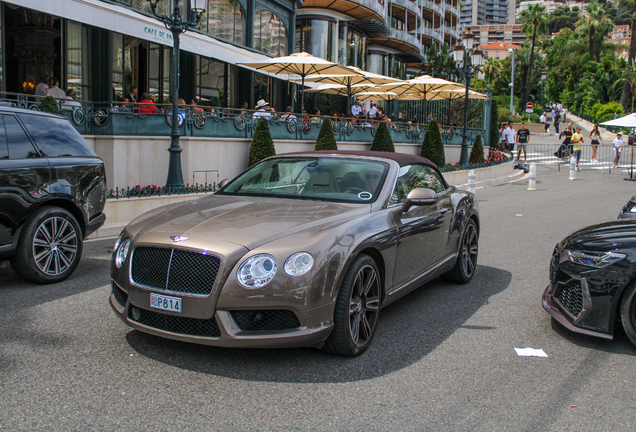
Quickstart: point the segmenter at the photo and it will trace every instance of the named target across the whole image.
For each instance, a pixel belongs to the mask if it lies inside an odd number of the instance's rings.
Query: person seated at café
[[[319,109],[315,109],[314,111],[314,115],[311,119],[311,123],[314,124],[318,124],[321,122],[321,118],[319,117],[321,114],[320,110]]]
[[[141,113],[145,114],[152,113],[157,113],[158,111],[156,106],[150,97],[149,93],[145,92],[141,94],[141,99],[135,109],[135,113]]]
[[[297,117],[292,113],[293,109],[292,106],[287,106],[286,111],[280,118],[282,120],[287,121],[291,121],[296,119]]]

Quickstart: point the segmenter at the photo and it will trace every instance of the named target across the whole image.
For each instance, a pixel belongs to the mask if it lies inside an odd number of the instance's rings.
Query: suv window
[[[0,116],[0,160],[9,159],[8,145],[7,144],[6,135],[4,126],[4,122],[2,118],[4,116]]]
[[[11,115],[2,115],[4,122],[4,126],[6,130],[6,138],[8,143],[9,159],[16,159],[37,158],[41,156],[35,149],[26,133],[15,117]]]
[[[49,157],[76,156],[96,156],[92,149],[88,146],[83,138],[66,119],[19,113],[19,117],[24,123],[39,149],[43,152],[44,156]]]
[[[424,188],[429,189],[437,193],[443,192],[445,189],[444,182],[438,173],[430,167],[425,165],[411,165],[400,168],[397,181],[396,188],[391,199],[391,204],[400,203],[404,202],[409,192],[416,188]]]

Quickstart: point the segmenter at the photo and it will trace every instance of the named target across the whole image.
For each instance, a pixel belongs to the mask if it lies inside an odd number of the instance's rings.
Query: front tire
[[[82,232],[78,223],[73,215],[65,209],[53,207],[44,207],[39,209],[26,221],[19,240],[16,254],[10,261],[11,266],[16,273],[24,279],[36,283],[46,284],[59,282],[69,277],[75,270],[80,260],[82,252]]]
[[[380,308],[381,283],[378,270],[374,260],[370,256],[363,254],[356,258],[348,269],[337,297],[334,314],[334,329],[326,341],[323,349],[329,353],[345,356],[356,356],[362,354],[369,346],[374,336]]]
[[[442,275],[442,279],[445,281],[465,284],[469,282],[472,278],[476,269],[478,254],[478,232],[476,224],[473,219],[469,219],[464,231],[461,242],[456,263],[454,267],[448,272]]]
[[[625,292],[621,301],[620,311],[621,319],[625,332],[633,344],[636,345],[636,283],[632,283]]]

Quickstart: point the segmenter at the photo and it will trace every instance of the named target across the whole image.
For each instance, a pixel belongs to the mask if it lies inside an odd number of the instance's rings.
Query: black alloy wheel
[[[65,209],[53,207],[43,207],[35,212],[26,222],[19,240],[16,256],[11,259],[10,263],[15,272],[28,281],[45,284],[58,282],[64,280],[74,272],[80,260],[82,252],[82,232],[78,223],[72,214]]]
[[[628,288],[625,291],[622,298],[620,306],[620,313],[621,319],[625,332],[633,344],[636,345],[636,282],[632,282]]]
[[[470,218],[464,230],[460,245],[456,263],[452,270],[442,275],[442,278],[446,281],[465,284],[471,281],[477,267],[478,251],[478,239],[479,235],[475,221]]]
[[[374,336],[379,314],[380,306],[381,283],[378,270],[374,260],[370,256],[361,254],[350,266],[345,276],[336,301],[334,316],[334,328],[323,348],[330,353],[346,356],[355,356],[363,353],[369,346]]]

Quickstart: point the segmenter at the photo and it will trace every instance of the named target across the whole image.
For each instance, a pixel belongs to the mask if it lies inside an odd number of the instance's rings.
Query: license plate
[[[150,296],[150,306],[153,308],[165,310],[175,312],[182,313],[182,299],[180,298],[151,293]]]

